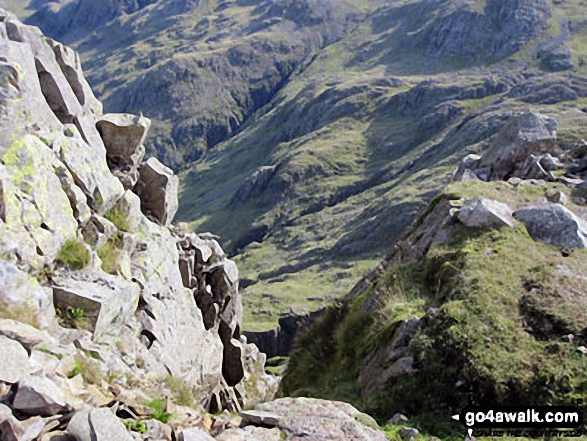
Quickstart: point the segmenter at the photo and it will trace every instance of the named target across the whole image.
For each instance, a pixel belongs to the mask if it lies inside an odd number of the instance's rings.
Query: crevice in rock
[[[74,125],[76,126],[82,138],[86,144],[89,144],[87,137],[86,137],[78,118],[79,117],[75,117],[73,120]]]
[[[148,330],[144,329],[141,332],[140,337],[141,335],[141,341],[146,344],[145,345],[147,349],[150,349],[155,341],[157,340],[154,334]]]
[[[85,105],[85,95],[83,89],[83,87],[78,78],[77,72],[70,66],[65,63],[60,55],[58,55],[57,60],[66,79],[80,104],[83,106]]]
[[[60,92],[59,87],[51,74],[45,69],[40,60],[35,59],[35,64],[37,71],[42,93],[51,109],[60,122],[65,125],[74,122],[74,118],[70,115],[65,102]]]

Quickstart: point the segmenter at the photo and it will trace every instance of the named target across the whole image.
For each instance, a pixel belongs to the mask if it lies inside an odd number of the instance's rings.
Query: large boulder
[[[151,124],[151,121],[141,115],[137,116],[129,114],[106,114],[96,125],[106,147],[108,164],[113,173],[117,175],[126,189],[132,188],[136,183],[139,177],[138,168],[145,154],[145,150],[143,143],[146,137]]]
[[[512,209],[506,204],[493,200],[482,197],[476,197],[465,202],[462,207],[456,214],[459,220],[468,227],[481,227],[498,228],[504,226],[513,227]]]
[[[572,212],[561,204],[549,202],[538,202],[523,206],[514,212],[513,216],[524,224],[530,235],[533,239],[548,243],[558,247],[569,248],[587,248],[587,223],[578,217]]]
[[[133,315],[137,308],[140,288],[137,284],[100,272],[94,273],[90,272],[74,276],[77,278],[59,276],[54,278],[53,294],[55,306],[64,311],[70,309],[81,309],[83,313],[83,319],[93,332],[95,337],[105,333],[111,333],[116,332],[116,328],[121,326]]]
[[[178,191],[179,181],[178,177],[174,175],[172,170],[162,164],[155,158],[150,158],[140,167],[140,176],[134,191],[140,196],[142,208],[144,213],[149,214],[160,223],[166,226],[170,224],[178,209]]]
[[[553,152],[556,144],[556,132],[558,124],[555,119],[531,112],[527,112],[515,118],[506,125],[498,134],[487,151],[482,156],[479,162],[475,165],[475,169],[490,168],[489,180],[506,180],[511,177],[525,178],[525,176],[517,176],[529,156]]]
[[[17,391],[11,408],[28,415],[54,415],[60,413],[64,413],[70,410],[62,389],[54,382],[47,377],[34,375],[29,375],[19,381]]]
[[[351,405],[347,403],[308,398],[284,398],[258,405],[255,409],[270,413],[277,421],[277,427],[287,432],[287,440],[303,439],[312,440],[365,441],[383,441],[387,439],[384,433],[366,426],[356,419],[361,413]]]
[[[67,431],[76,437],[76,441],[133,441],[133,438],[126,429],[122,422],[108,409],[104,408],[96,408],[76,413],[67,426]]]

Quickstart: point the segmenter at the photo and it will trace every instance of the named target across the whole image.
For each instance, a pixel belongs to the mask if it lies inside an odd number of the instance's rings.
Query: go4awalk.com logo
[[[469,437],[475,436],[517,436],[522,437],[561,436],[570,437],[583,435],[583,409],[577,406],[507,406],[493,407],[467,406],[458,414],[451,417],[460,422],[466,427]]]

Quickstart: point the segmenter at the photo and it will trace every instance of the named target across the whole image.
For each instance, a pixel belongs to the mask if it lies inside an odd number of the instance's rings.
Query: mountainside
[[[280,387],[285,395],[311,396],[348,401],[386,422],[396,411],[409,415],[411,424],[447,437],[459,427],[448,422],[446,415],[454,415],[468,404],[483,406],[514,405],[579,405],[587,398],[585,363],[587,353],[586,278],[587,217],[586,143],[562,153],[556,146],[556,120],[528,112],[511,120],[483,156],[471,155],[461,164],[457,178],[463,180],[450,184],[432,202],[397,243],[392,252],[339,303],[329,308],[298,340]],[[537,178],[546,171],[552,182]]]
[[[316,309],[348,291],[363,272],[375,264],[445,183],[461,157],[483,150],[508,118],[529,106],[559,119],[559,143],[568,147],[580,138],[587,90],[584,62],[587,52],[584,8],[580,1],[551,2],[544,0],[433,1],[424,0],[344,2],[340,0],[294,2],[285,0],[216,2],[211,1],[97,2],[79,0],[39,6],[29,21],[80,49],[90,81],[110,111],[140,112],[156,120],[146,149],[176,167],[197,162],[181,175],[179,220],[188,221],[198,231],[212,230],[224,239],[228,251],[242,269],[246,328],[270,328],[282,312],[296,305]]]

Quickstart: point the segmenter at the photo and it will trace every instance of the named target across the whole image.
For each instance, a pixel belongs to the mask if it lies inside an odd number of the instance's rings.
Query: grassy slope
[[[570,343],[563,338],[568,334],[583,335],[587,326],[587,284],[581,276],[587,273],[587,250],[574,250],[569,256],[549,245],[533,241],[522,225],[512,229],[489,230],[460,228],[448,243],[433,247],[423,258],[412,262],[392,265],[368,292],[364,292],[334,308],[299,341],[282,384],[285,394],[342,399],[378,416],[383,421],[399,410],[413,416],[413,423],[438,435],[446,435],[458,426],[442,428],[441,420],[467,403],[470,395],[484,405],[491,403],[510,404],[568,404],[587,397],[587,380],[584,357],[577,349],[578,342]],[[376,350],[385,347],[400,320],[423,316],[430,307],[440,307],[438,317],[418,331],[409,345],[420,367],[418,373],[398,377],[377,393],[361,398],[361,367]],[[452,185],[444,192],[446,199],[483,195],[515,206],[530,201],[543,199],[545,192],[570,191],[561,185],[549,184],[544,187],[521,187],[517,190],[504,182],[490,184],[466,182]],[[384,288],[384,296],[375,307],[365,306],[364,302],[373,290]],[[454,385],[464,379],[466,387],[457,389]]]
[[[273,100],[236,136],[218,147],[183,176],[180,218],[187,220],[195,219],[195,228],[218,232],[230,248],[257,226],[265,226],[269,232],[259,243],[253,242],[235,256],[245,280],[245,322],[248,329],[261,329],[273,326],[279,314],[293,305],[315,308],[328,299],[345,293],[361,273],[383,255],[405,227],[443,184],[459,158],[483,145],[471,145],[466,134],[452,131],[468,114],[485,115],[516,110],[528,105],[499,94],[482,99],[462,101],[466,113],[444,131],[421,137],[418,126],[419,118],[398,116],[389,105],[391,97],[408,89],[422,80],[436,77],[442,82],[468,84],[465,80],[446,73],[472,73],[482,80],[482,72],[462,70],[458,60],[431,59],[420,50],[403,50],[409,39],[396,29],[413,29],[420,19],[409,1],[395,8],[382,8],[343,39],[320,52],[309,67],[295,75]],[[302,174],[313,164],[320,164],[318,176],[307,176],[282,193],[267,191],[258,198],[235,205],[233,196],[243,181],[261,166],[278,166]],[[584,115],[576,110],[584,104],[579,100],[565,109],[560,106],[537,106],[538,110],[560,118],[560,140],[569,143],[584,135],[579,128]],[[351,101],[357,106],[321,121],[321,94],[341,92],[365,84],[368,89],[334,101],[332,107],[339,108]],[[314,213],[304,214],[302,209],[310,207],[326,195],[346,194],[353,193]],[[567,2],[552,18],[553,27],[562,13],[572,13],[579,3]],[[392,76],[398,76],[405,84],[395,88],[385,81]],[[305,123],[316,121],[316,128],[299,130],[301,117]],[[497,72],[513,63],[505,61],[492,67]],[[528,60],[528,54],[521,53],[511,59]],[[576,47],[575,58],[583,56],[584,48]],[[574,36],[573,45],[584,37],[580,33]],[[490,106],[499,102],[499,112]],[[284,132],[293,134],[282,141]]]

